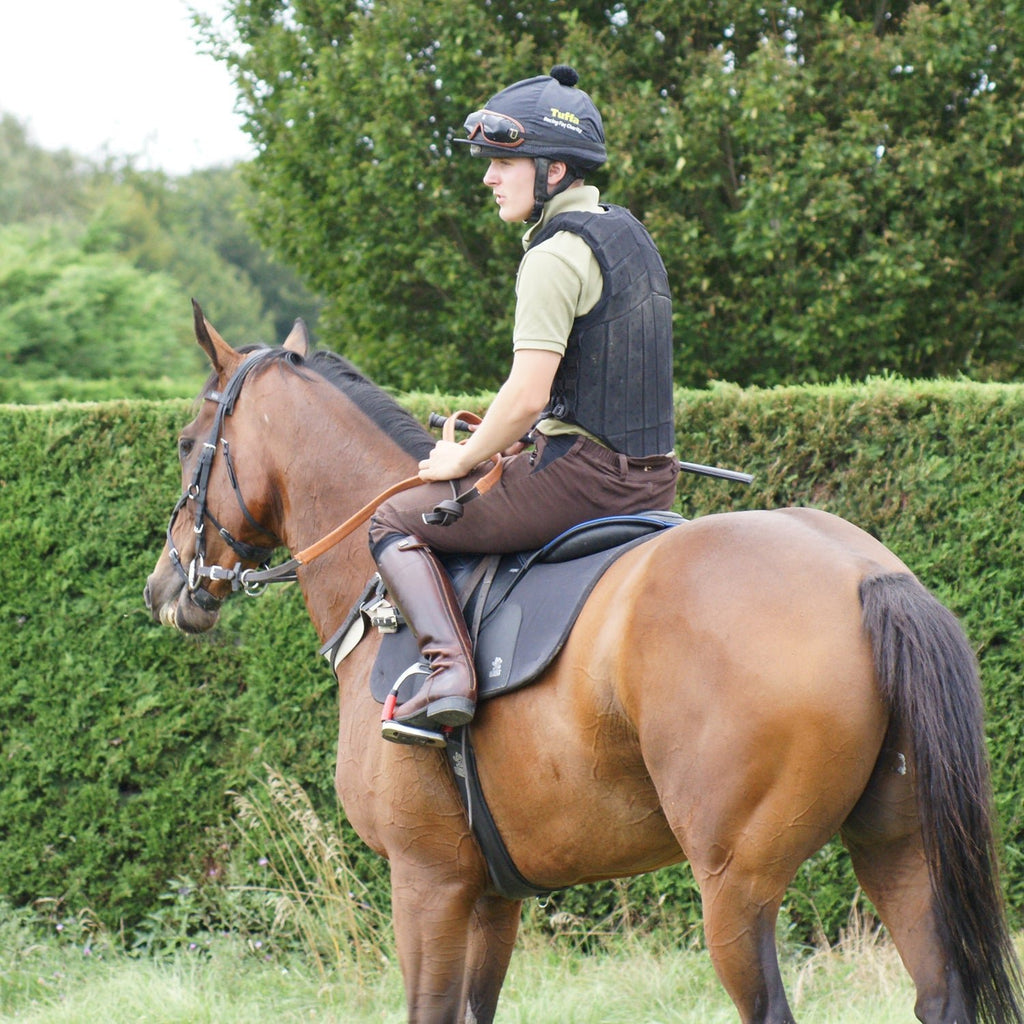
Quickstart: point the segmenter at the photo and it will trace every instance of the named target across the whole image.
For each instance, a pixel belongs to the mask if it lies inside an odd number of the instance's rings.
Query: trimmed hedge
[[[189,639],[152,623],[142,604],[141,589],[162,545],[166,519],[179,490],[174,438],[190,414],[187,401],[0,407],[0,541],[4,564],[0,612],[0,893],[20,905],[41,897],[61,897],[71,910],[88,906],[108,922],[133,927],[151,911],[171,879],[182,875],[218,877],[231,853],[227,790],[245,788],[268,762],[303,784],[318,807],[331,808],[336,716],[334,684],[295,586],[273,588],[257,601],[235,598],[212,635]],[[1024,648],[1024,526],[1024,386],[880,380],[866,384],[748,390],[728,386],[677,395],[679,453],[687,460],[745,469],[757,475],[752,488],[684,475],[678,507],[686,514],[796,504],[823,507],[860,524],[891,546],[961,618],[981,658],[1000,824],[1005,842],[1005,887],[1018,924],[1024,901]],[[647,915],[666,901],[665,918],[692,924],[700,915],[688,869],[678,868],[627,882],[582,887],[553,897],[553,909],[595,918],[627,906]],[[832,935],[845,921],[855,885],[844,852],[834,842],[802,869],[786,909],[795,934],[806,937],[821,924]],[[422,419],[431,408],[479,408],[486,399],[412,395],[404,401]],[[385,877],[368,851],[356,867],[372,878]]]

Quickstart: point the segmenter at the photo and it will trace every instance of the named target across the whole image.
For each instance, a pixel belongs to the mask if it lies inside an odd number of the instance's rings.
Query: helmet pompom
[[[575,86],[579,80],[579,76],[575,69],[570,66],[561,64],[553,67],[550,72],[550,77],[554,78],[560,85],[571,87]]]

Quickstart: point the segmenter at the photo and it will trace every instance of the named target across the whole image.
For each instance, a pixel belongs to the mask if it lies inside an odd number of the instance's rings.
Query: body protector
[[[579,425],[615,450],[633,458],[667,454],[675,447],[674,424],[671,301],[667,275],[659,253],[643,225],[625,208],[607,205],[604,213],[569,212],[553,217],[531,242],[531,248],[561,230],[581,235],[593,252],[605,279],[601,298],[591,311],[575,320],[567,344],[566,352],[553,381],[551,403],[545,415]]]

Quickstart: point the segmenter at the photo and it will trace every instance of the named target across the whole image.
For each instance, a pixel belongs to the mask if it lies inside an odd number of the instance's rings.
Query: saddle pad
[[[537,677],[560,651],[586,599],[607,568],[625,552],[658,534],[661,530],[685,521],[679,516],[663,515],[648,517],[625,517],[632,540],[563,561],[543,561],[548,556],[559,558],[570,540],[574,551],[585,550],[592,528],[571,532],[536,553],[501,556],[486,594],[478,587],[463,602],[467,624],[480,623],[474,645],[479,699],[485,699],[518,689]],[[397,694],[399,704],[409,700],[423,681],[428,670],[408,671],[420,662],[419,648],[410,629],[403,625],[396,632],[384,635],[371,675],[371,693],[382,704],[404,672],[408,673]],[[479,558],[460,557],[444,559],[458,594],[461,584],[479,572]],[[601,532],[608,538],[608,522],[597,520]]]

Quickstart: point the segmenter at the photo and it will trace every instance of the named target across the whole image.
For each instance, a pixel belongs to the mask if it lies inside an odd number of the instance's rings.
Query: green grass
[[[266,961],[240,940],[225,936],[200,955],[183,951],[164,958],[132,957],[113,950],[47,942],[4,951],[0,981],[0,1021],[51,1024],[273,1024],[308,1021],[336,1024],[402,1024],[405,1018],[398,965],[385,955],[374,970],[323,973],[320,966],[296,959]],[[737,1013],[719,985],[705,952],[673,950],[654,937],[616,939],[605,953],[585,955],[563,940],[529,931],[522,937],[505,985],[497,1020],[510,1024],[735,1024]],[[913,990],[890,945],[871,940],[847,949],[825,950],[784,957],[783,970],[791,1002],[798,1019],[819,1024],[912,1024]]]
[[[177,882],[147,928],[132,940],[109,934],[90,913],[67,914],[59,903],[41,900],[34,908],[14,909],[0,901],[0,1024],[299,1024],[402,1024],[406,1020],[402,983],[386,914],[367,900],[348,864],[339,832],[318,817],[300,787],[269,769],[266,784],[248,795],[235,795],[236,824],[270,873],[266,885],[245,884],[206,888]],[[529,903],[496,1018],[499,1024],[735,1024],[738,1018],[696,936],[672,938],[667,927],[646,933],[634,918],[594,931],[570,916],[548,918],[535,903]],[[821,939],[817,949],[794,945],[780,925],[783,978],[796,1019],[809,1024],[913,1024],[913,989],[893,947],[853,901],[847,926],[834,948]]]

